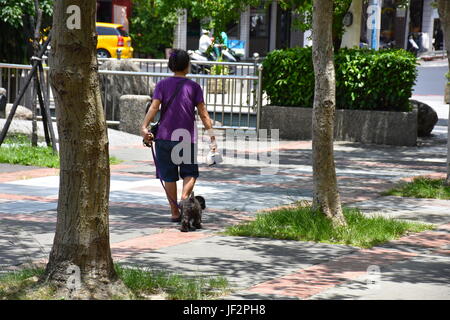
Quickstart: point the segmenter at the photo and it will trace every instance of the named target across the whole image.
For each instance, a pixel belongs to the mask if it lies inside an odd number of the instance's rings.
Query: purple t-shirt
[[[191,137],[191,142],[196,143],[197,138],[196,136],[195,107],[204,101],[203,92],[199,84],[191,80],[180,77],[169,77],[158,82],[154,91],[153,98],[161,101],[162,105],[165,107],[173,95],[180,81],[184,81],[179,92],[165,112],[157,132],[156,139],[167,140],[181,141],[183,138],[176,137],[172,138],[172,133],[178,129],[184,129],[188,131]]]

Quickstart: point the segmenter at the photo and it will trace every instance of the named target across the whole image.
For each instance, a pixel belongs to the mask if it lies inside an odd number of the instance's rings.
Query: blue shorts
[[[180,151],[173,154],[177,157],[172,160],[172,151],[180,142],[176,141],[162,140],[155,140],[157,164],[157,177],[166,182],[174,182],[178,181],[180,176],[183,179],[187,177],[199,178],[199,172],[197,160],[197,155],[198,149],[196,144],[191,143],[186,147],[190,147],[191,155],[190,159],[183,159],[183,148],[180,146]],[[185,156],[189,158],[189,155]]]

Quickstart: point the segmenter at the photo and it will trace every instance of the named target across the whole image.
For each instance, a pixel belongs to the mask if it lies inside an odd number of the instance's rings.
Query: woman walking
[[[187,199],[192,192],[199,174],[197,159],[197,142],[195,112],[195,106],[207,132],[211,132],[212,124],[204,102],[203,92],[200,86],[195,82],[186,78],[190,68],[190,57],[186,51],[176,49],[171,52],[168,65],[174,76],[161,80],[156,86],[153,96],[153,101],[145,117],[140,130],[145,142],[150,143],[154,140],[156,145],[157,177],[164,181],[167,196],[171,209],[171,221],[178,223],[181,219],[179,209],[177,205],[177,188],[176,181],[183,178],[183,187],[181,200]],[[180,136],[179,131],[188,133],[190,141],[183,141],[191,147],[191,161],[185,161],[182,154],[178,154],[184,160],[180,163],[172,158],[172,150],[184,140]],[[162,114],[155,138],[148,128],[149,124],[153,121],[161,105]],[[215,137],[211,134],[211,148],[215,150]]]

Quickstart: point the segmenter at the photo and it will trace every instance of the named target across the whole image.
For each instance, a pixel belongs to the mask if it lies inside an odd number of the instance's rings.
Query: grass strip
[[[130,267],[125,267],[119,264],[115,264],[115,269],[119,277],[132,294],[131,299],[150,299],[155,296],[169,300],[200,300],[213,299],[229,292],[229,283],[225,277],[217,276],[189,276],[144,268]],[[27,269],[0,274],[0,300],[52,300],[59,299],[56,295],[56,288],[44,283],[38,283],[37,281],[44,273],[44,269],[37,268],[35,269]],[[131,297],[113,297],[113,299],[125,299]]]
[[[26,135],[14,135],[6,138],[4,143],[0,148],[0,163],[17,164],[28,166],[32,166],[54,168],[60,168],[59,156],[53,153],[52,148],[45,146],[32,147],[30,140]],[[115,157],[110,157],[110,165],[120,164],[122,161]]]
[[[425,177],[416,177],[410,182],[403,182],[388,191],[382,193],[382,195],[387,196],[396,196],[418,198],[430,198],[435,199],[450,200],[450,186],[445,186],[445,179],[436,179]]]
[[[413,233],[428,230],[433,228],[433,226],[420,223],[415,223],[384,217],[380,215],[373,215],[369,216],[365,215],[355,208],[344,208],[344,213],[347,223],[347,227],[333,227],[331,221],[318,211],[306,206],[282,209],[256,215],[256,220],[229,227],[225,230],[225,234],[233,236],[259,237],[264,238],[321,242],[333,244],[341,244],[365,248],[369,248],[398,238],[409,233]]]

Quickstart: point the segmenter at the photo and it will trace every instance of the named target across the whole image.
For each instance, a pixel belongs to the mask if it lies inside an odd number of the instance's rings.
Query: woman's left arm
[[[149,139],[150,140],[152,139],[151,134],[148,130],[149,123],[153,122],[153,121],[158,111],[161,104],[161,101],[157,99],[154,99],[145,117],[141,126],[140,132],[142,137],[145,139]]]

